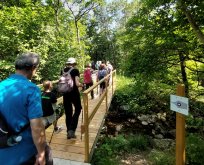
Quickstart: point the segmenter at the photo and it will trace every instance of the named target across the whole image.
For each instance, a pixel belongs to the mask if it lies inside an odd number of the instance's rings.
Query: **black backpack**
[[[107,72],[105,69],[101,69],[103,70],[99,70],[98,73],[98,79],[100,80],[104,78],[106,76]]]
[[[25,125],[21,130],[20,132],[16,134],[12,133],[12,132],[9,128],[6,122],[2,116],[1,115],[0,113],[0,148],[10,147],[15,145],[19,143],[22,139],[22,136],[19,135],[21,132],[28,128],[30,124]]]

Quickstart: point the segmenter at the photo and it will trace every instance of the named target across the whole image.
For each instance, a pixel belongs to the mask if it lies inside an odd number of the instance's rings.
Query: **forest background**
[[[41,63],[34,81],[39,83],[46,79],[55,80],[58,78],[60,71],[68,57],[75,57],[78,62],[78,66],[81,72],[86,63],[92,61],[110,61],[119,74],[131,78],[132,91],[128,93],[124,90],[120,97],[118,96],[120,104],[127,103],[131,106],[130,111],[145,112],[163,107],[168,108],[169,100],[169,95],[175,93],[175,86],[179,83],[185,84],[185,88],[186,96],[191,99],[191,103],[190,107],[191,113],[188,117],[188,126],[196,126],[203,129],[204,124],[202,120],[204,114],[203,110],[204,62],[204,4],[203,0],[136,0],[132,1],[122,0],[109,1],[101,0],[0,0],[0,80],[4,79],[9,75],[14,72],[14,62],[17,55],[22,52],[31,51],[38,53],[41,57]]]

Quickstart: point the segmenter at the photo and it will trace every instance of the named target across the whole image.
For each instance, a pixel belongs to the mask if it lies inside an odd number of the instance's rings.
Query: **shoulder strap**
[[[64,72],[64,69],[62,73],[65,74],[66,73],[67,74],[68,73],[69,75],[74,68],[72,67],[66,72]]]
[[[12,131],[14,134],[15,135],[17,135],[21,133],[27,129],[30,125],[30,122],[26,124],[26,125],[22,127],[20,131],[15,133]],[[1,121],[2,119],[7,126],[7,123],[4,119],[2,114],[0,114]],[[12,130],[10,129],[9,129],[10,131]]]
[[[68,73],[70,74],[71,72],[74,68],[73,67],[69,69]]]
[[[19,134],[26,130],[30,125],[30,122],[28,123],[23,127],[21,129],[19,132],[16,133]]]

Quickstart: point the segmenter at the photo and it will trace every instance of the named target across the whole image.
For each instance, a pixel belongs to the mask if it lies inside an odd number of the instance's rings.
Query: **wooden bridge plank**
[[[53,150],[52,153],[53,154],[55,158],[59,158],[69,160],[81,162],[84,162],[84,155],[83,154],[79,154],[66,152],[62,151],[64,152],[61,151]]]
[[[84,147],[74,146],[63,145],[55,144],[51,144],[50,146],[51,146],[53,151],[54,150],[65,152],[75,153],[79,154],[83,154],[84,155],[85,154],[84,149]]]

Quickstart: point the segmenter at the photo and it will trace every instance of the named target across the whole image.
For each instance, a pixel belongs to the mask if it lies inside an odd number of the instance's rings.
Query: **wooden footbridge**
[[[98,82],[94,82],[94,85],[85,91],[83,93],[82,106],[83,104],[83,110],[81,114],[76,132],[77,139],[67,139],[67,135],[65,121],[65,115],[59,118],[58,125],[61,125],[63,128],[60,133],[53,133],[53,127],[52,125],[46,129],[46,138],[52,149],[53,157],[56,158],[75,161],[82,162],[90,162],[101,129],[104,123],[104,119],[108,110],[115,90],[116,84],[115,85],[116,79],[116,71],[113,71],[103,79]],[[108,82],[108,78],[110,83],[107,83],[105,91],[99,96],[99,86],[103,81]],[[91,100],[90,93],[93,89],[96,97]],[[62,97],[58,99],[58,104],[62,102]]]

